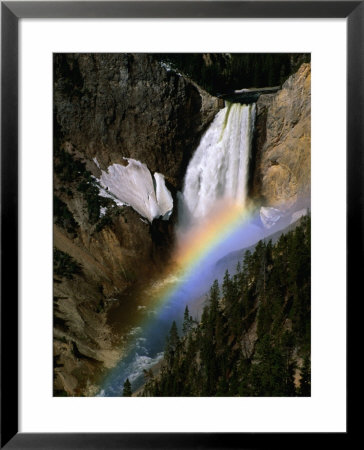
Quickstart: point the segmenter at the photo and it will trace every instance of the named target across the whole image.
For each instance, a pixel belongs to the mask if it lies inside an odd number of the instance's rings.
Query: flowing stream
[[[247,200],[247,190],[251,145],[254,128],[255,114],[255,104],[243,105],[237,103],[228,105],[219,112],[202,138],[188,166],[185,177],[183,190],[178,199],[179,219],[177,230],[180,242],[187,233],[193,233],[194,228],[203,225],[220,205],[230,202],[244,206]],[[209,254],[209,261],[203,260],[176,283],[177,288],[171,290],[171,294],[165,297],[159,307],[145,312],[146,318],[140,327],[134,328],[131,332],[129,349],[116,368],[112,369],[104,381],[99,396],[122,396],[123,385],[127,377],[132,384],[133,392],[144,383],[143,370],[153,367],[163,356],[165,339],[174,319],[180,325],[186,304],[188,304],[191,313],[197,315],[202,306],[201,299],[209,284],[209,268],[220,258],[235,248],[226,246],[217,245]]]

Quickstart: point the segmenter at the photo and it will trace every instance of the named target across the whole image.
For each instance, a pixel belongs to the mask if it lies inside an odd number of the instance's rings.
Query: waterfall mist
[[[128,377],[134,391],[144,384],[143,370],[153,367],[163,356],[165,339],[174,320],[180,328],[186,304],[194,318],[199,319],[209,290],[214,279],[221,280],[227,267],[233,275],[237,260],[241,260],[244,250],[278,230],[297,220],[298,214],[304,214],[306,210],[302,209],[296,212],[282,208],[265,207],[261,208],[248,199],[248,177],[256,110],[255,104],[243,105],[237,103],[228,105],[219,112],[202,138],[187,168],[182,192],[178,195],[178,209],[177,244],[170,273],[166,273],[155,293],[151,290],[145,294],[161,300],[159,305],[149,311],[144,323],[133,331],[133,340],[125,356],[104,382],[100,396],[117,396],[121,394],[123,384]],[[184,258],[180,255],[186,253],[189,257]]]
[[[230,103],[219,112],[202,138],[187,168],[182,193],[179,193],[178,204],[177,253],[190,245],[191,241],[202,240],[214,222],[218,222],[221,214],[237,207],[243,214],[248,212],[249,220],[242,220],[232,233],[216,244],[194,273],[195,283],[190,295],[191,299],[197,298],[207,292],[215,278],[221,279],[225,271],[221,269],[221,264],[215,265],[221,260],[229,261],[230,256],[234,260],[234,252],[250,247],[270,235],[290,225],[301,215],[307,213],[307,201],[303,200],[300,212],[298,201],[291,209],[282,204],[275,207],[261,207],[253,204],[252,200],[248,198],[249,167],[256,114],[256,104],[248,104]]]

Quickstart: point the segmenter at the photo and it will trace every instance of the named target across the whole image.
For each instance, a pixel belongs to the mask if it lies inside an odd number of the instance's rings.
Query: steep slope
[[[236,270],[238,263],[244,260],[244,256],[247,251],[253,252],[257,244],[232,252],[217,261],[215,265],[214,269],[211,274],[211,284],[214,279],[216,279],[220,282],[222,282],[226,269],[232,275],[236,274]],[[266,236],[260,240],[266,244],[270,241],[274,244],[277,242],[282,234],[286,234],[290,231],[295,229],[304,219],[301,218],[284,228]]]
[[[308,205],[310,195],[311,133],[310,127],[311,115],[311,67],[309,63],[304,63],[283,85],[281,90],[275,94],[261,96],[257,103],[256,134],[252,171],[251,196],[261,199],[263,206],[290,209],[299,209],[302,204]]]
[[[138,322],[138,309],[131,299],[143,287],[143,283],[161,273],[173,246],[176,217],[176,192],[181,189],[187,165],[204,132],[222,105],[194,83],[151,54],[55,54],[54,61],[54,243],[55,248],[54,269],[54,389],[56,395],[93,395],[96,391],[95,383],[121,356],[120,334],[128,331],[133,321]],[[249,196],[263,206],[268,218],[285,203],[291,214],[309,197],[310,175],[310,64],[303,64],[297,73],[289,78],[277,94],[262,95],[258,101],[255,137],[250,169]],[[144,194],[132,205],[133,192],[115,198],[114,180],[107,176],[116,168],[118,173],[126,173],[128,164],[143,168],[144,178],[148,180]],[[118,324],[111,320],[109,312],[119,306]]]
[[[253,252],[247,251],[236,274],[232,278],[227,272],[220,288],[218,282],[214,281],[209,294],[209,303],[205,306],[200,322],[193,321],[186,307],[181,338],[175,322],[173,322],[166,343],[163,363],[159,372],[145,371],[146,384],[141,395],[150,396],[310,396],[310,390],[310,234],[310,219],[307,215],[294,230],[280,236],[275,244],[259,242]]]
[[[180,187],[186,165],[203,132],[218,110],[217,100],[180,75],[164,67],[151,55],[105,54],[55,54],[54,59],[54,333],[54,395],[91,395],[95,393],[94,383],[120,358],[120,329],[118,324],[111,324],[108,315],[111,306],[127,304],[127,308],[133,311],[128,295],[131,289],[136,290],[163,268],[172,247],[174,215],[172,197]],[[147,178],[154,174],[155,194],[161,213],[167,216],[164,221],[144,213],[151,223],[129,206],[117,200],[104,181],[111,165],[127,166],[125,157],[134,160],[134,166],[142,167]],[[126,199],[133,198],[133,190]]]
[[[143,54],[55,54],[55,75],[54,94],[55,118],[62,141],[70,144],[90,160],[96,156],[100,166],[104,170],[113,163],[123,164],[123,157],[132,158],[146,164],[150,171],[162,173],[173,187],[179,188],[186,165],[204,130],[218,110],[217,99],[209,95],[190,81],[172,70],[168,70],[151,55]],[[89,168],[98,173],[96,165],[90,163]]]

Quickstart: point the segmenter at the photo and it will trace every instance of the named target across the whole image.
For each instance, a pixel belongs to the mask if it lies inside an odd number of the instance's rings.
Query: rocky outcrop
[[[157,173],[165,176],[166,186],[176,201],[176,192],[181,189],[187,165],[203,133],[219,109],[218,100],[204,91],[193,82],[153,56],[144,54],[59,54],[54,56],[54,133],[55,175],[54,179],[55,209],[54,245],[58,252],[54,280],[54,395],[95,395],[96,384],[121,356],[120,332],[111,321],[109,311],[119,304],[119,319],[128,314],[137,314],[137,304],[131,304],[130,290],[143,289],[143,284],[159,273],[167,261],[173,242],[176,208],[169,220],[154,219],[151,224],[129,206],[116,206],[110,198],[100,201],[96,179],[113,164],[126,165],[125,158],[131,158],[145,165],[152,174]],[[256,129],[250,176],[250,195],[266,208],[292,207],[310,194],[310,64],[303,64],[295,75],[291,76],[276,94],[261,95],[257,103]],[[242,343],[248,355],[253,349],[255,332],[253,327],[248,341]]]
[[[176,188],[180,188],[187,163],[203,132],[218,110],[218,101],[186,78],[175,72],[151,55],[143,54],[55,54],[55,74],[54,95],[55,117],[62,140],[70,143],[89,159],[97,157],[101,168],[105,170],[110,164],[123,162],[123,157],[132,158],[145,163],[150,171],[162,173],[170,184]],[[94,172],[98,173],[97,167],[90,166]]]
[[[55,205],[54,245],[56,250],[54,284],[54,395],[94,395],[96,382],[101,379],[106,369],[112,367],[120,357],[120,333],[110,321],[109,309],[127,302],[129,311],[134,309],[125,293],[132,288],[136,289],[160,271],[168,258],[168,252],[172,247],[174,214],[168,222],[156,218],[151,225],[129,206],[117,206],[109,199],[100,200],[96,179],[112,164],[126,165],[125,158],[131,158],[145,164],[152,173],[157,172],[165,176],[166,184],[174,196],[181,187],[186,166],[204,131],[218,110],[218,101],[189,80],[170,69],[151,55],[137,54],[57,54],[54,58],[54,138],[55,172],[54,183]]]
[[[288,78],[278,93],[269,95],[262,95],[257,102],[256,135],[253,152],[252,191],[252,196],[259,200],[265,206],[281,208],[291,208],[310,197],[310,160],[311,143],[310,132],[311,108],[311,68],[309,63],[304,63],[295,74]]]

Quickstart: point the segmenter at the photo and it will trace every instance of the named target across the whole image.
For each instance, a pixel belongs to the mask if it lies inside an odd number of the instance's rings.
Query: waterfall
[[[170,286],[161,290],[155,310],[137,331],[138,335],[126,355],[109,375],[99,395],[110,396],[120,395],[123,384],[128,377],[135,390],[144,383],[143,369],[149,369],[162,358],[165,338],[173,320],[180,324],[186,304],[197,318],[200,314],[205,295],[212,283],[216,272],[215,263],[231,251],[246,247],[257,241],[257,233],[260,229],[242,217],[240,208],[232,208],[235,212],[233,217],[225,215],[215,222],[215,227],[209,227],[209,232],[205,234],[204,221],[208,219],[210,226],[218,203],[222,204],[229,213],[229,204],[234,203],[244,208],[247,198],[247,191],[250,151],[255,119],[255,105],[229,104],[218,113],[203,137],[188,166],[185,177],[183,190],[179,197],[179,246],[187,251],[185,259],[176,257],[181,272],[172,272]],[[159,205],[169,205],[169,198],[156,178],[156,200]],[[225,234],[223,225],[227,217],[231,220],[239,217],[239,227],[235,224],[229,235]],[[149,182],[144,184],[150,189],[150,176],[143,173],[143,179]],[[203,229],[202,235],[193,235],[197,228]],[[107,179],[104,183],[109,182],[110,189],[115,189],[112,180]],[[190,241],[183,239],[189,237],[190,231],[192,236]],[[136,208],[140,203],[134,203]],[[124,200],[126,194],[122,192]],[[239,216],[235,216],[238,209]]]
[[[185,175],[183,191],[179,196],[179,225],[182,232],[197,224],[201,223],[217,205],[223,202],[233,202],[243,206],[247,199],[247,189],[250,152],[255,120],[255,104],[245,105],[234,103],[226,106],[219,112],[204,135],[189,164]]]

